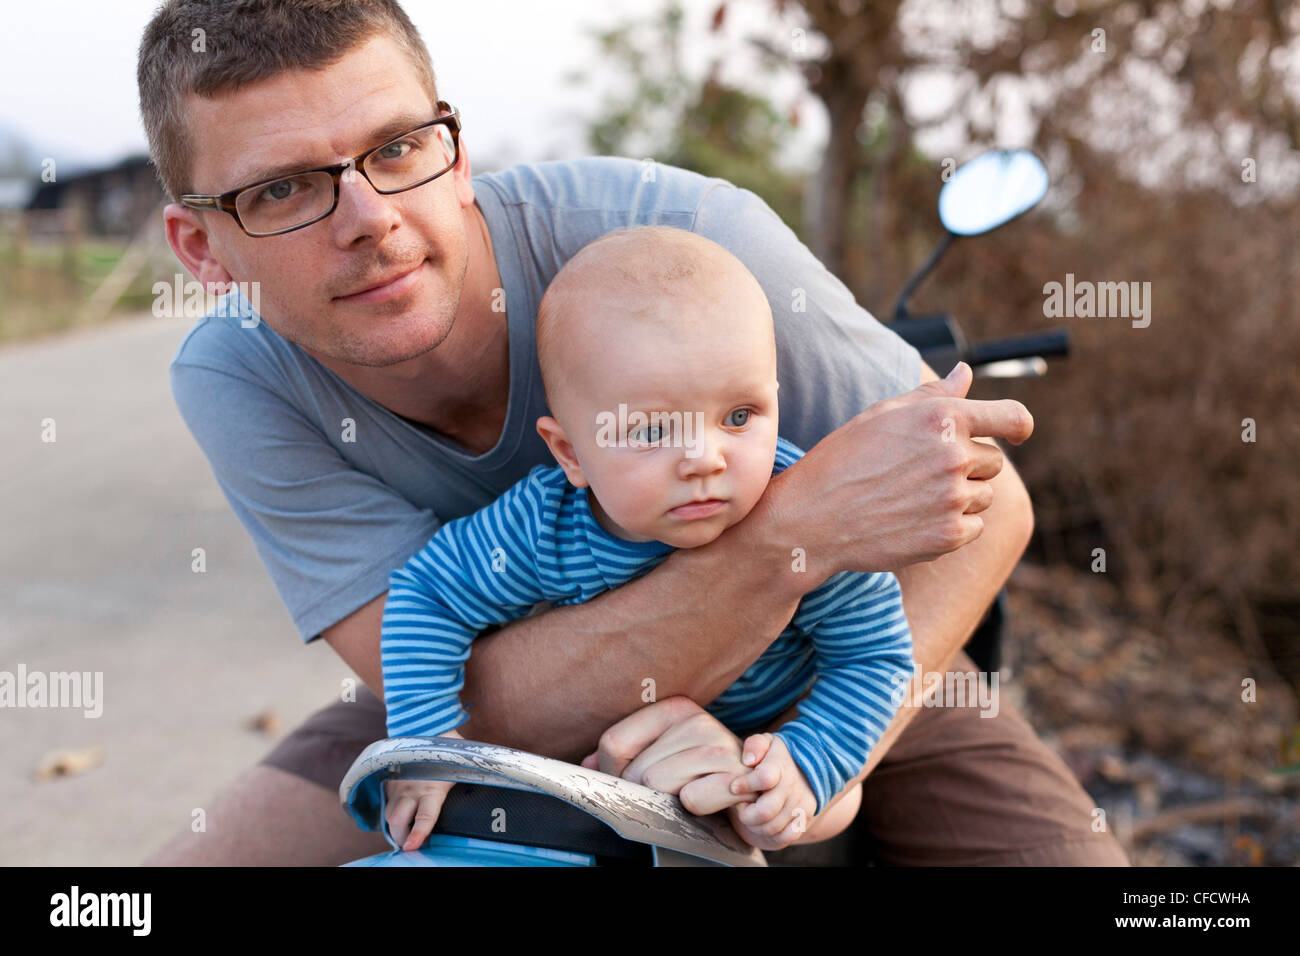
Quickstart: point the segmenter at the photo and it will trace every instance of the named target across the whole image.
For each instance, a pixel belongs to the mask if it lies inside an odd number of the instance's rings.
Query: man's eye
[[[377,156],[382,159],[387,160],[396,160],[405,158],[414,147],[409,141],[401,141],[388,144],[383,147],[378,151]]]
[[[300,181],[293,179],[284,179],[272,183],[262,189],[257,198],[262,201],[280,201],[290,198],[303,187]]]
[[[731,423],[733,427],[742,427],[746,424],[751,413],[749,409],[738,409],[729,414],[727,421]],[[738,415],[743,417],[738,421],[732,421],[733,417]]]

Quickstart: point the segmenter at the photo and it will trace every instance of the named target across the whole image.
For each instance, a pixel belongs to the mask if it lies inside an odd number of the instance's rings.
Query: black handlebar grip
[[[1069,352],[1069,332],[1062,327],[1039,333],[1034,333],[977,343],[969,347],[967,360],[972,366],[989,364],[995,362],[1039,356],[1067,356]]]

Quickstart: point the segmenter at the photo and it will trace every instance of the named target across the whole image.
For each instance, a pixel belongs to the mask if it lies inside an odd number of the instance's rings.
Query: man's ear
[[[577,487],[585,487],[588,483],[571,445],[563,428],[557,420],[549,416],[543,416],[538,419],[536,426],[539,434],[547,444],[556,460],[563,469],[570,483]]]
[[[166,238],[175,255],[196,279],[211,291],[225,291],[225,287],[232,281],[231,275],[217,259],[209,241],[209,234],[199,217],[198,212],[178,203],[166,205],[163,211]],[[212,285],[221,285],[221,290],[212,289]]]
[[[464,139],[460,137],[458,145],[458,159],[450,174],[453,177],[458,200],[463,208],[467,209],[474,203],[471,163]]]

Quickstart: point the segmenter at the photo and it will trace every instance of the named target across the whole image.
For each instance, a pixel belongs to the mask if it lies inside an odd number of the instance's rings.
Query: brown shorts
[[[1096,806],[1061,759],[1040,740],[1022,716],[1003,699],[995,717],[982,717],[974,706],[921,708],[863,784],[863,800],[855,825],[843,838],[767,854],[770,862],[790,865],[843,862],[850,845],[884,865],[1129,865],[1124,852],[1110,833],[1093,831]],[[262,761],[335,791],[356,755],[367,745],[387,735],[383,703],[362,684],[354,703],[335,702],[313,715],[270,752]],[[974,672],[976,668],[964,652],[953,660],[950,670]]]

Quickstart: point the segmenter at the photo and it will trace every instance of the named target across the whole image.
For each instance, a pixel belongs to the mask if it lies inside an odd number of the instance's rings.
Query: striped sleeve
[[[437,736],[462,724],[469,718],[459,699],[471,643],[481,631],[525,616],[544,597],[535,566],[536,511],[544,501],[530,477],[509,488],[498,500],[471,515],[447,523],[405,565],[389,574],[389,589],[382,617],[381,654],[389,736]]]
[[[911,680],[914,670],[911,635],[895,575],[885,572],[870,574],[844,572],[834,576],[805,598],[800,610],[796,625],[806,628],[815,650],[817,676],[807,696],[798,704],[799,716],[774,732],[785,743],[817,799],[817,814],[863,769],[870,754],[902,703],[897,689]]]

